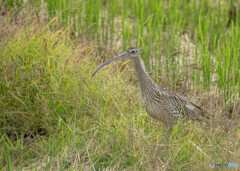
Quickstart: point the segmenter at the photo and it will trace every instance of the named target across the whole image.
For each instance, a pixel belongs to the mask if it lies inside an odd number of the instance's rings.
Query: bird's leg
[[[167,129],[166,140],[167,145],[169,142],[169,138],[171,134],[172,130],[172,127],[170,125]]]

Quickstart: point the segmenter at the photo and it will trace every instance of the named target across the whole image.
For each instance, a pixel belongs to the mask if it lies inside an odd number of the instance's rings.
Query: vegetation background
[[[149,1],[141,0],[34,0],[0,0],[0,7],[0,164],[0,169],[5,170],[29,170],[33,169],[42,170],[206,170],[210,168],[210,163],[240,163],[240,129],[239,125],[240,113],[240,11],[240,0],[153,0]],[[162,124],[150,118],[142,106],[140,100],[140,93],[134,69],[130,61],[123,61],[112,64],[102,70],[92,79],[91,74],[100,63],[124,51],[131,46],[135,46],[141,49],[142,57],[151,76],[158,84],[185,96],[190,100],[208,110],[214,117],[214,124],[212,128],[205,128],[204,124],[190,122],[185,125],[184,130],[180,124],[175,127],[169,144],[164,143],[166,129]]]

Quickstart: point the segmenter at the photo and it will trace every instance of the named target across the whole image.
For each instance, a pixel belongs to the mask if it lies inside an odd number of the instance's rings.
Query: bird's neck
[[[150,83],[154,84],[154,82],[150,77],[146,70],[144,63],[139,56],[138,58],[134,58],[133,62],[134,60],[135,69],[137,73],[139,80],[141,89],[143,89],[145,87],[147,83]]]

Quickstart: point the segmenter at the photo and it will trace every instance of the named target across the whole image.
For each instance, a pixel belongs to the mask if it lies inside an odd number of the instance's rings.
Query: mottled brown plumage
[[[168,129],[167,136],[167,142],[173,125],[176,124],[179,118],[186,120],[208,121],[209,117],[208,113],[203,109],[188,100],[184,97],[172,91],[163,88],[157,84],[151,79],[146,70],[143,62],[141,59],[140,49],[133,47],[131,47],[126,50],[126,52],[122,54],[111,59],[103,64],[94,72],[92,76],[94,76],[97,71],[103,66],[113,61],[118,60],[124,58],[130,58],[133,60],[136,71],[139,79],[141,91],[141,98],[143,105],[150,116],[166,125]]]

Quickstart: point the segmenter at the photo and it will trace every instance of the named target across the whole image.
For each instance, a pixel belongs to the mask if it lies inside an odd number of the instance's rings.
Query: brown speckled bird
[[[91,75],[94,76],[99,69],[108,64],[114,61],[126,58],[131,58],[135,65],[135,69],[137,73],[139,79],[141,91],[141,98],[143,105],[150,116],[155,119],[165,124],[168,129],[166,139],[168,143],[169,137],[172,130],[173,125],[177,123],[178,119],[188,120],[207,121],[209,120],[209,116],[207,112],[203,109],[188,100],[184,97],[174,92],[161,87],[151,79],[146,70],[143,62],[141,59],[141,54],[139,48],[131,47],[126,50],[126,52],[107,61],[97,68],[95,72]]]

